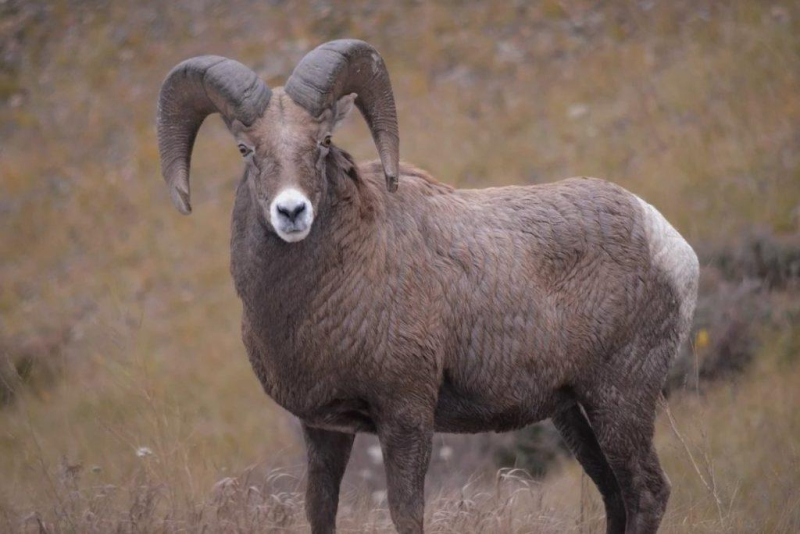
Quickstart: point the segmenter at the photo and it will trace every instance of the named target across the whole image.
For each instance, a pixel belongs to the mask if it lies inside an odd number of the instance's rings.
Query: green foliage
[[[557,430],[549,423],[538,423],[525,428],[515,433],[512,444],[499,448],[496,452],[496,460],[499,467],[515,468],[524,470],[528,474],[535,478],[543,478],[546,474],[550,473],[558,460],[570,455]]]

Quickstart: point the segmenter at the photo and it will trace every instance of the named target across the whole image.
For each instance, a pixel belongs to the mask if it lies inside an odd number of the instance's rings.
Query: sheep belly
[[[554,413],[573,402],[569,391],[565,388],[559,388],[546,391],[532,392],[528,387],[523,395],[514,394],[519,389],[512,386],[485,391],[480,393],[457,386],[445,374],[445,379],[440,389],[435,414],[435,428],[437,432],[457,433],[500,432],[515,430],[550,417]]]

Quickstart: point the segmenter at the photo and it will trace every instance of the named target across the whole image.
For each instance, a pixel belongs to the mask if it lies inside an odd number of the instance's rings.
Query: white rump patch
[[[643,218],[652,264],[657,266],[670,277],[674,287],[680,297],[682,332],[688,332],[695,306],[699,273],[699,262],[694,250],[657,209],[637,196],[636,198],[642,207]]]

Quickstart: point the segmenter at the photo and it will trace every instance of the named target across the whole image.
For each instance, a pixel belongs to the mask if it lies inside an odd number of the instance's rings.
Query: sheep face
[[[325,161],[331,147],[333,131],[350,111],[355,95],[345,96],[318,117],[313,117],[283,92],[281,88],[277,88],[269,105],[260,119],[248,128],[236,121],[230,127],[246,165],[245,181],[253,200],[259,205],[263,221],[282,239],[288,243],[300,242],[311,232],[315,216],[319,212],[320,202],[326,192]]]
[[[330,147],[330,136],[334,128],[348,113],[355,99],[368,125],[380,157],[388,191],[396,191],[399,160],[399,135],[393,94],[385,64],[373,47],[363,41],[344,39],[326,43],[306,55],[289,78],[285,87],[273,92],[255,72],[235,60],[213,55],[199,56],[185,60],[172,69],[162,84],[157,106],[157,132],[162,174],[168,186],[172,203],[183,214],[191,214],[190,189],[190,163],[195,138],[205,118],[210,114],[219,113],[238,140],[239,150],[248,161],[247,182],[262,209],[266,225],[287,242],[300,241],[309,235],[325,184],[323,180],[325,160]]]

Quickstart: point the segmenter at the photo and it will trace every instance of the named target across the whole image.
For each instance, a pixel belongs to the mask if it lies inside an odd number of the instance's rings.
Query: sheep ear
[[[339,98],[337,102],[336,102],[334,111],[333,130],[339,127],[340,125],[352,110],[354,102],[357,96],[356,92]]]

